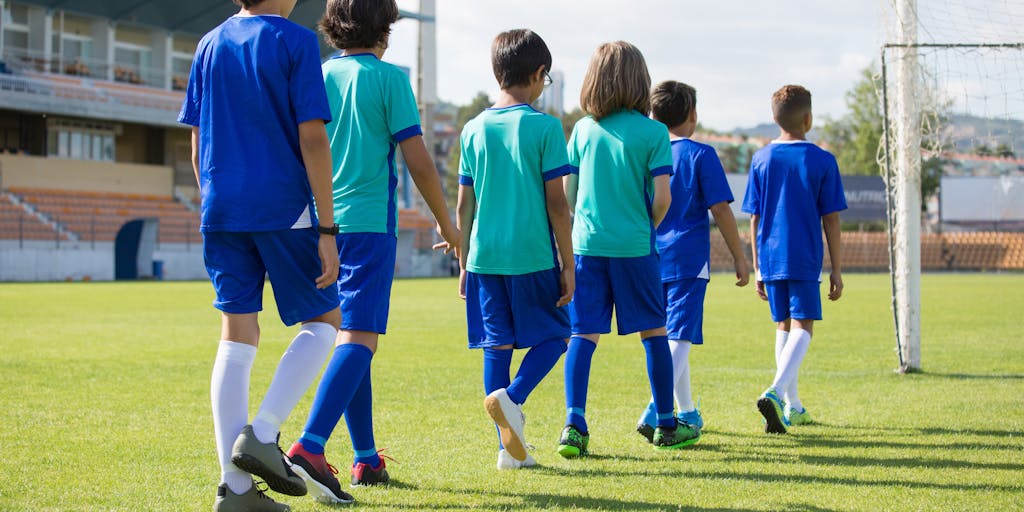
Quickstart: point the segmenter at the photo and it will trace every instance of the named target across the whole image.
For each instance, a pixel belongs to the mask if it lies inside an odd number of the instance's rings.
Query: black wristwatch
[[[330,235],[334,236],[339,234],[339,224],[335,223],[329,226],[318,225],[316,228],[319,233],[325,235]]]

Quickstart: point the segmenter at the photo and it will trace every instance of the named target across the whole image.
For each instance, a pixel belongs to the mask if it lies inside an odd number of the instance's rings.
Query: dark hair
[[[541,66],[547,71],[551,70],[552,56],[544,40],[534,32],[528,29],[516,29],[500,33],[493,41],[491,51],[493,72],[497,81],[502,89],[529,84],[531,75]]]
[[[675,81],[664,81],[655,86],[651,93],[651,112],[654,119],[661,122],[670,128],[686,123],[696,106],[696,90],[690,85]]]
[[[263,2],[265,0],[232,0],[232,2],[241,7],[248,9]]]
[[[580,98],[581,110],[599,120],[619,110],[634,110],[646,116],[650,110],[650,76],[642,53],[634,46],[628,42],[618,41],[603,44],[597,48],[589,63],[583,82]]]
[[[399,13],[395,0],[328,0],[324,14],[318,26],[330,45],[338,49],[357,48],[372,48],[381,43],[386,44],[391,31],[391,25],[398,19]]]
[[[791,132],[802,131],[802,125],[805,115],[811,112],[811,93],[804,87],[797,85],[785,85],[772,95],[772,107],[774,120],[784,130]]]

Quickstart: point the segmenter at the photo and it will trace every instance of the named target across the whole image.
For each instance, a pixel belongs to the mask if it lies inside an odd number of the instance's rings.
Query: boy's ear
[[[696,123],[697,121],[697,115],[696,110],[694,107],[690,112],[686,121],[689,122]]]
[[[531,82],[542,81],[544,80],[544,74],[547,68],[543,65],[540,65],[531,75]]]
[[[805,115],[804,120],[804,129],[805,133],[810,131],[813,124],[813,116],[812,112],[808,111]]]

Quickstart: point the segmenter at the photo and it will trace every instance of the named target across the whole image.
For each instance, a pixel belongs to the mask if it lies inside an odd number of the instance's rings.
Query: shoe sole
[[[577,458],[582,456],[587,453],[574,446],[568,445],[560,445],[558,448],[558,453],[563,457],[568,459],[571,458]]]
[[[291,480],[278,475],[257,458],[247,454],[242,453],[232,457],[231,462],[240,469],[258,477],[265,481],[271,490],[283,494],[294,496],[303,496],[307,494],[307,489],[304,483],[296,483]]]
[[[770,398],[762,397],[757,400],[757,407],[759,411],[765,419],[765,432],[771,434],[785,434],[787,431],[773,402]]]
[[[312,499],[320,503],[329,504],[348,504],[354,502],[354,498],[346,500],[338,497],[328,488],[314,478],[299,464],[293,464],[291,469],[307,483],[308,493]]]
[[[500,434],[502,444],[507,452],[515,459],[520,462],[524,461],[528,454],[526,447],[522,439],[516,434],[507,418],[499,400],[496,398],[489,396],[484,399],[484,406],[486,411],[498,427]]]
[[[702,436],[697,436],[697,437],[685,440],[679,443],[672,445],[655,446],[654,448],[657,450],[674,450],[679,449],[695,444],[700,440]]]
[[[351,483],[350,488],[370,487],[379,486],[387,486],[390,480],[390,478],[384,480],[375,482],[365,482]]]

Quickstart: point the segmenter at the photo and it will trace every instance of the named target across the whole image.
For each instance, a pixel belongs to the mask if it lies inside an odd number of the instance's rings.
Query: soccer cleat
[[[565,458],[573,458],[588,455],[589,433],[585,434],[581,433],[575,426],[569,425],[564,428],[559,442],[558,453]]]
[[[251,425],[246,425],[241,432],[233,445],[231,462],[244,471],[248,472],[264,480],[273,491],[292,496],[304,496],[307,492],[306,485],[302,477],[295,474],[291,469],[276,441],[267,443],[261,443],[254,433]]]
[[[791,425],[806,425],[814,422],[806,408],[802,408],[799,412],[787,405],[784,411],[784,419]]]
[[[385,459],[381,457],[379,466],[375,468],[365,463],[354,463],[351,469],[351,487],[371,486],[378,485],[386,485],[389,481],[389,475],[386,469]]]
[[[653,443],[653,439],[655,431],[655,427],[649,424],[645,423],[639,423],[636,428],[636,431],[645,438],[648,443]]]
[[[288,451],[287,456],[291,462],[293,470],[306,482],[311,497],[318,502],[329,504],[344,504],[351,503],[355,500],[351,495],[342,490],[339,482],[335,476],[339,471],[327,462],[324,454],[313,454],[304,449],[300,442],[295,442]]]
[[[759,411],[765,419],[765,433],[786,434],[786,429],[784,422],[784,411],[782,402],[777,395],[775,388],[770,387],[760,396],[756,403]]]
[[[503,449],[499,451],[496,467],[500,470],[507,470],[524,468],[534,466],[537,464],[533,457],[528,454],[525,460],[521,461],[517,460],[509,454],[506,450]]]
[[[213,512],[288,512],[292,509],[287,505],[276,502],[265,494],[265,489],[258,488],[255,481],[247,492],[240,494],[234,493],[227,485],[222,483],[218,486],[217,493],[213,508]]]
[[[652,443],[656,449],[660,450],[679,449],[694,444],[699,441],[701,436],[700,429],[692,425],[681,421],[677,417],[675,429],[661,426],[656,428],[653,437]]]
[[[502,444],[511,456],[520,461],[524,461],[528,455],[523,431],[525,422],[525,418],[520,405],[514,403],[508,396],[507,391],[503,388],[490,393],[484,400],[484,406],[487,412],[498,427]]]
[[[682,422],[693,426],[699,429],[703,429],[704,422],[699,410],[695,408],[693,411],[682,412],[677,414],[677,419]]]

